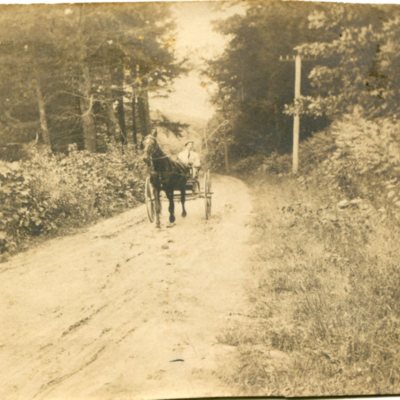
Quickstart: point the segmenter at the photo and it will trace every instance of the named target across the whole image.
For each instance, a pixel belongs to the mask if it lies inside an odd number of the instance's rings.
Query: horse
[[[157,131],[153,131],[152,133],[146,136],[143,141],[143,161],[150,167],[150,181],[154,188],[156,223],[157,228],[160,228],[160,215],[161,211],[160,192],[164,191],[169,201],[169,221],[171,224],[175,222],[174,190],[180,190],[180,199],[182,206],[182,217],[186,217],[187,213],[185,208],[186,186],[187,181],[190,171],[188,167],[181,163],[173,160],[163,152],[156,139]]]

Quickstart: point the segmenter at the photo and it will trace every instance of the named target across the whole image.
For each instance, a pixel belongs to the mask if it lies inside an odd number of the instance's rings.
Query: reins
[[[151,157],[153,161],[156,160],[165,159],[163,158],[168,158],[168,155],[163,155],[165,156],[157,157],[152,157],[154,156]]]
[[[154,161],[168,158],[169,160],[169,156],[167,155],[163,155],[165,156],[157,157],[151,157],[151,166],[152,172],[153,174],[157,174],[160,178],[162,174],[172,174],[181,176],[185,177],[186,176],[184,173],[176,172],[169,170],[156,170],[156,168],[154,166]],[[170,162],[173,162],[171,159]]]
[[[154,165],[154,161],[162,160],[165,159],[169,159],[169,161],[173,163],[173,162],[168,155],[164,154],[162,150],[159,147],[155,139],[153,137],[154,142],[155,142],[158,149],[163,155],[157,157],[153,155],[150,155],[150,165],[151,173],[158,175],[161,179],[161,175],[166,174],[174,174],[185,177],[186,176],[184,173],[176,172],[169,170],[157,170]]]

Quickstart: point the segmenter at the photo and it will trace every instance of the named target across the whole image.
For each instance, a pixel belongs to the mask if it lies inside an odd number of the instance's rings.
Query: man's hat
[[[187,140],[189,141],[185,142],[185,146],[186,146],[190,143],[193,143],[194,145],[194,141],[192,140]]]

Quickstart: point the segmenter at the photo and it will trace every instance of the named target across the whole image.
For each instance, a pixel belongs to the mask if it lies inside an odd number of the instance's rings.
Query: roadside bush
[[[252,156],[243,159],[236,163],[233,168],[234,172],[241,174],[246,174],[253,173],[256,171],[258,171],[263,164],[266,157],[263,155],[260,154]]]
[[[300,143],[300,173],[305,174],[311,172],[315,167],[328,158],[332,156],[337,147],[336,144],[334,135],[327,129],[314,135],[310,138]]]
[[[25,232],[35,231],[35,227],[40,225],[40,215],[37,215],[42,211],[36,208],[29,216],[29,209],[31,206],[31,190],[29,184],[29,178],[24,176],[21,166],[17,163],[10,163],[0,162],[0,253],[10,250],[14,250],[21,239]]]
[[[280,154],[273,152],[269,157],[264,160],[262,167],[262,171],[269,173],[281,174],[288,173],[291,169],[291,156],[287,154]]]
[[[260,172],[265,173],[269,172],[270,173],[279,174],[288,173],[291,168],[291,159],[290,155],[284,154],[272,153],[271,155],[267,156],[259,154],[245,158],[236,163],[233,169],[235,173],[246,175],[258,173]]]
[[[224,152],[224,144],[223,139],[216,135],[210,139],[209,138],[208,147],[204,161],[205,165],[209,168],[216,172],[220,172],[225,170]]]
[[[86,152],[71,151],[67,157],[35,152],[29,160],[10,163],[0,162],[0,252],[12,252],[31,237],[53,233],[60,229],[84,224],[134,206],[143,199],[143,175],[142,166],[138,163],[136,154],[129,152],[122,154],[116,149],[111,148],[109,152],[104,154],[93,154]]]
[[[350,199],[360,198],[369,200],[378,208],[383,208],[386,214],[400,221],[400,137],[398,133],[399,122],[394,119],[383,118],[372,120],[367,120],[355,114],[344,117],[329,128],[327,132],[320,134],[301,145],[302,163],[302,171],[308,180],[318,185],[330,188],[331,192]]]

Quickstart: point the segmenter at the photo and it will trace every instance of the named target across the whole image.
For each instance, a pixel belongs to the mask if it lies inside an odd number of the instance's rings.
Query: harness
[[[162,174],[178,175],[183,177],[187,177],[187,174],[183,172],[185,171],[187,167],[185,165],[175,161],[171,160],[170,161],[170,162],[175,164],[179,167],[178,171],[160,170],[157,171],[154,166],[154,161],[156,161],[164,159],[169,159],[169,156],[165,154],[162,155],[157,157],[151,154],[149,158],[150,175],[154,177],[158,177],[161,183],[162,178]],[[155,138],[151,138],[156,144],[157,145]],[[158,150],[162,152],[163,153],[161,149],[158,146]],[[183,173],[180,173],[179,169],[181,169]]]

